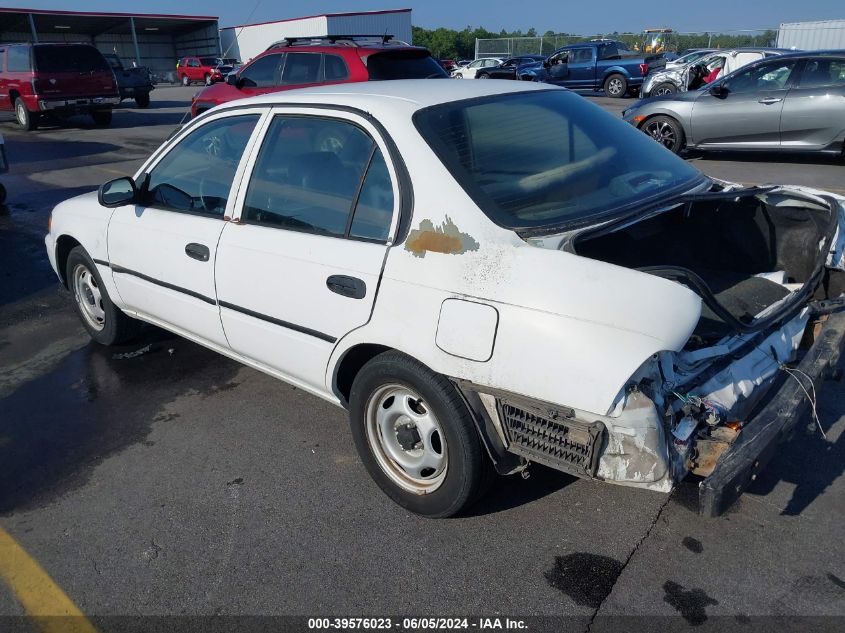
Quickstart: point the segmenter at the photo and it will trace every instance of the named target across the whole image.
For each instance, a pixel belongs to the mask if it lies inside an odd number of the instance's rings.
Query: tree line
[[[620,40],[632,47],[642,45],[642,37],[638,34],[622,33],[615,32],[586,36],[564,33],[556,33],[550,30],[540,33],[535,29],[493,32],[482,28],[465,27],[462,31],[444,28],[430,29],[414,26],[412,34],[414,44],[428,48],[437,58],[452,59],[474,59],[476,39],[513,38],[543,38],[541,52],[539,41],[522,43],[514,49],[514,53],[536,53],[551,54],[556,48],[568,44],[600,37]],[[678,52],[693,48],[734,48],[748,46],[774,46],[777,38],[777,30],[767,30],[753,33],[722,33],[672,34],[669,49]]]

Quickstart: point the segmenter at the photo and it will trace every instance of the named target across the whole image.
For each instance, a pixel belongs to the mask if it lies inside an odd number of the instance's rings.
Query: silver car
[[[679,64],[677,59],[673,64],[667,63],[664,70],[649,73],[644,82],[640,93],[642,98],[678,93],[699,88],[703,83],[704,77],[716,68],[721,68],[721,74],[726,75],[739,69],[744,66],[767,57],[792,52],[786,49],[762,48],[739,48],[722,50],[708,51],[698,57]]]
[[[623,118],[677,154],[684,148],[707,150],[755,150],[808,151],[841,154],[845,143],[845,50],[787,54],[750,64],[697,90],[643,100],[623,112]]]

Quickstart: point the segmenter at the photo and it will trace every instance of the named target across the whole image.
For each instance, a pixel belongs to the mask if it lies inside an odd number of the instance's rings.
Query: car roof
[[[256,105],[312,104],[321,106],[330,105],[355,108],[377,115],[402,109],[412,113],[423,108],[448,102],[506,94],[544,91],[565,89],[542,83],[515,81],[456,81],[445,79],[410,79],[344,83],[289,90],[256,96],[227,103],[225,107],[242,107]]]
[[[784,53],[783,57],[798,58],[827,57],[825,56],[841,57],[845,57],[845,49],[830,49],[828,50],[804,51],[791,51]]]

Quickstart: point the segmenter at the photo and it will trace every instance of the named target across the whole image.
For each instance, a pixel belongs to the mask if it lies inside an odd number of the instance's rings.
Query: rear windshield
[[[570,226],[629,210],[687,190],[703,180],[700,172],[641,132],[578,95],[563,89],[501,95],[448,103],[419,110],[413,118],[417,128],[444,164],[483,211],[498,225],[513,229],[537,229]]]
[[[34,47],[35,69],[41,72],[75,72],[110,71],[110,68],[103,56],[95,47],[83,45],[65,45],[49,46],[40,45]]]
[[[370,80],[418,79],[425,78],[440,78],[449,76],[447,72],[433,59],[428,51],[422,50],[400,50],[371,54],[366,61]]]

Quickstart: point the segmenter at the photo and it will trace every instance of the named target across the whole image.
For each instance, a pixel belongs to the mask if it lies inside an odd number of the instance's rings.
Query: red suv
[[[213,57],[201,57],[190,56],[179,59],[177,66],[177,79],[183,86],[187,86],[192,82],[202,82],[208,85],[223,80],[226,74],[233,69],[233,65],[225,63],[229,60]]]
[[[0,111],[14,112],[18,125],[27,130],[35,129],[43,117],[63,118],[76,114],[90,114],[98,125],[110,125],[112,117],[112,107],[120,102],[118,88],[113,71],[98,49],[91,45],[50,43],[46,44],[0,44]]]
[[[192,105],[192,115],[196,116],[217,105],[241,98],[277,91],[316,85],[381,80],[427,78],[449,78],[447,74],[427,49],[391,41],[389,36],[375,40],[359,36],[345,36],[341,38],[289,38],[273,45],[252,60],[235,74],[229,74],[224,83],[218,83],[206,88],[195,96]]]

